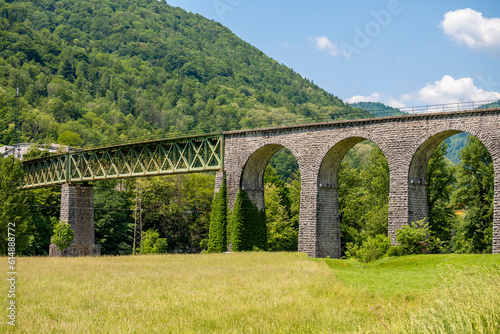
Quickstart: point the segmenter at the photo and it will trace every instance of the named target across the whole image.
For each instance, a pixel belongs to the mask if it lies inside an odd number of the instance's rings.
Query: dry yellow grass
[[[391,297],[351,286],[336,279],[335,272],[323,261],[316,261],[297,253],[235,253],[231,254],[173,255],[84,258],[18,258],[18,317],[15,332],[26,333],[379,333],[390,329],[392,333],[405,332],[404,322],[435,301],[417,295],[409,302],[398,296]],[[0,333],[12,330],[4,321],[0,326]],[[2,300],[6,306],[6,287],[2,284]]]
[[[376,319],[366,306],[384,302],[372,294],[359,293],[336,280],[333,271],[324,263],[312,261],[303,254],[238,253],[234,254],[143,256],[131,257],[71,258],[19,258],[18,281],[18,333],[143,333],[147,332],[172,333],[306,333],[353,332]]]

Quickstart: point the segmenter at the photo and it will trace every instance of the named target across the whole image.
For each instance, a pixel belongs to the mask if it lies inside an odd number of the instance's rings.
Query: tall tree
[[[24,174],[20,161],[15,159],[12,155],[6,158],[0,157],[0,220],[2,223],[0,226],[0,254],[4,255],[15,253],[21,253],[29,246],[31,230],[28,217],[29,210],[26,209],[27,199],[22,189],[23,176]]]
[[[240,189],[236,197],[232,217],[232,227],[233,229],[231,235],[232,251],[248,251],[252,249],[252,229],[249,223],[251,215],[250,211],[252,208],[247,206],[250,200],[246,191]]]
[[[142,179],[136,182],[141,182],[144,231],[154,227],[160,234],[160,238],[167,238],[167,247],[169,252],[193,253],[201,250],[201,241],[208,238],[209,228],[209,217],[213,194],[214,175],[188,174],[186,175],[170,176]]]
[[[448,153],[448,144],[443,141],[432,154],[428,164],[426,177],[427,183],[427,199],[428,209],[429,231],[430,235],[438,238],[442,241],[449,242],[451,239],[451,230],[454,214],[453,209],[450,204],[451,196],[454,190],[453,186],[456,181],[454,165],[448,162],[446,156]]]
[[[465,214],[463,224],[459,226],[455,240],[455,250],[470,253],[478,253],[491,252],[492,240],[493,207],[494,185],[494,173],[492,159],[486,147],[475,136],[470,136],[467,145],[461,150],[460,155],[461,163],[458,167],[458,177],[457,190],[454,195],[454,202],[465,209]]]
[[[297,251],[298,241],[298,229],[294,226],[294,222],[290,217],[289,213],[285,206],[281,204],[279,191],[276,185],[272,183],[265,184],[265,200],[266,212],[265,210],[267,225],[268,247],[270,251]]]
[[[387,235],[388,231],[388,213],[389,191],[389,186],[390,180],[388,163],[381,149],[375,146],[370,155],[368,168],[364,169],[361,176],[364,180],[367,191],[365,199],[367,203],[366,207],[367,209],[362,218],[364,225],[364,229],[367,234],[373,237],[379,234]]]
[[[380,234],[387,236],[389,185],[389,171],[387,161],[382,151],[376,146],[361,144],[359,148],[355,146],[348,154],[341,165],[338,178],[340,217],[341,240],[343,253],[348,243],[360,244],[369,237],[373,237]],[[356,169],[350,165],[363,161],[367,163],[360,163]]]
[[[53,233],[53,219],[59,220],[60,214],[60,197],[61,199],[60,187],[48,187],[50,188],[37,189],[30,191],[27,195],[27,200],[29,204],[29,218],[32,228],[30,244],[28,248],[23,252],[27,255],[33,256],[48,255],[49,253],[49,247]]]
[[[94,189],[95,225],[95,229],[96,243],[100,245],[102,254],[119,255],[132,253],[132,242],[133,224],[131,212],[132,203],[126,191],[121,188],[116,180],[109,181],[100,181]]]

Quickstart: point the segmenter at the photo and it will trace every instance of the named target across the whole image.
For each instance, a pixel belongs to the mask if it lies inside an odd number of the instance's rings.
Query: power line
[[[2,202],[4,203],[0,203],[0,205],[18,206],[29,207],[52,208],[60,208],[60,206],[40,205],[24,204],[10,203]],[[111,208],[107,208],[93,207],[94,210],[118,211],[134,211],[134,209],[129,209]],[[76,208],[80,210],[83,209],[87,209],[91,210],[92,208],[80,206],[74,206],[74,208]]]
[[[16,90],[17,109],[16,114],[16,124],[17,144],[17,158],[20,159],[21,157],[20,153],[21,149],[19,145],[20,145],[21,142],[20,137],[20,112],[19,97],[20,99],[19,92],[19,87],[17,87]],[[16,152],[14,152],[14,156],[15,154]],[[14,148],[15,150],[16,151],[16,148]]]
[[[143,254],[143,238],[142,240],[143,235],[142,231],[143,227],[142,220],[142,205],[141,190],[140,183],[137,183],[136,186],[135,211],[134,209],[134,225],[133,248],[133,253],[135,256],[136,252],[136,246],[139,241],[140,253]],[[137,214],[139,211],[139,237],[137,234]]]

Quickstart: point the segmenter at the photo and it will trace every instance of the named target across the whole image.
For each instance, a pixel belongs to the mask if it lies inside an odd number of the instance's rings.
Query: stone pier
[[[69,247],[61,251],[56,245],[51,244],[49,250],[49,256],[54,257],[60,257],[65,256],[69,257],[90,256],[100,256],[100,245],[95,245],[94,218],[93,193],[92,185],[84,184],[63,184],[61,192],[61,202],[60,221],[67,221],[70,225],[74,232],[74,239]]]

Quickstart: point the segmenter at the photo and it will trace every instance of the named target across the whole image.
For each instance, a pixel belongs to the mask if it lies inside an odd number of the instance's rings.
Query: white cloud
[[[500,55],[500,18],[485,18],[482,13],[469,8],[447,12],[444,16],[444,20],[439,24],[446,35],[450,36],[452,40],[464,45],[471,49],[483,51],[495,55]]]
[[[381,97],[379,93],[373,93],[368,96],[357,95],[347,99],[346,100],[347,103],[369,102],[381,102]]]
[[[428,84],[417,92],[403,95],[399,100],[407,102],[408,101],[416,102],[420,104],[430,105],[431,104],[441,104],[463,102],[475,101],[496,100],[500,99],[500,92],[488,91],[476,87],[472,78],[468,77],[456,79],[446,74],[441,80]]]
[[[408,106],[432,105],[464,102],[481,101],[492,101],[500,99],[500,92],[481,89],[476,86],[472,78],[468,77],[457,79],[445,74],[442,79],[428,84],[416,92],[404,94],[398,98],[395,98],[382,92],[376,92],[367,96],[357,95],[345,100],[347,103],[368,102],[381,102],[389,106],[396,108],[403,108]]]
[[[344,101],[350,104],[354,103],[363,102],[380,102],[385,104],[386,105],[396,108],[400,108],[405,107],[405,104],[391,96],[381,93],[376,92],[367,96],[357,95],[347,99]]]
[[[404,102],[398,100],[394,98],[392,98],[386,103],[385,104],[394,108],[403,108],[407,106],[403,103]]]
[[[336,43],[332,43],[327,37],[323,36],[319,37],[315,37],[310,39],[315,43],[315,48],[322,51],[326,51],[335,57],[339,56],[341,54],[341,50],[340,49]]]

